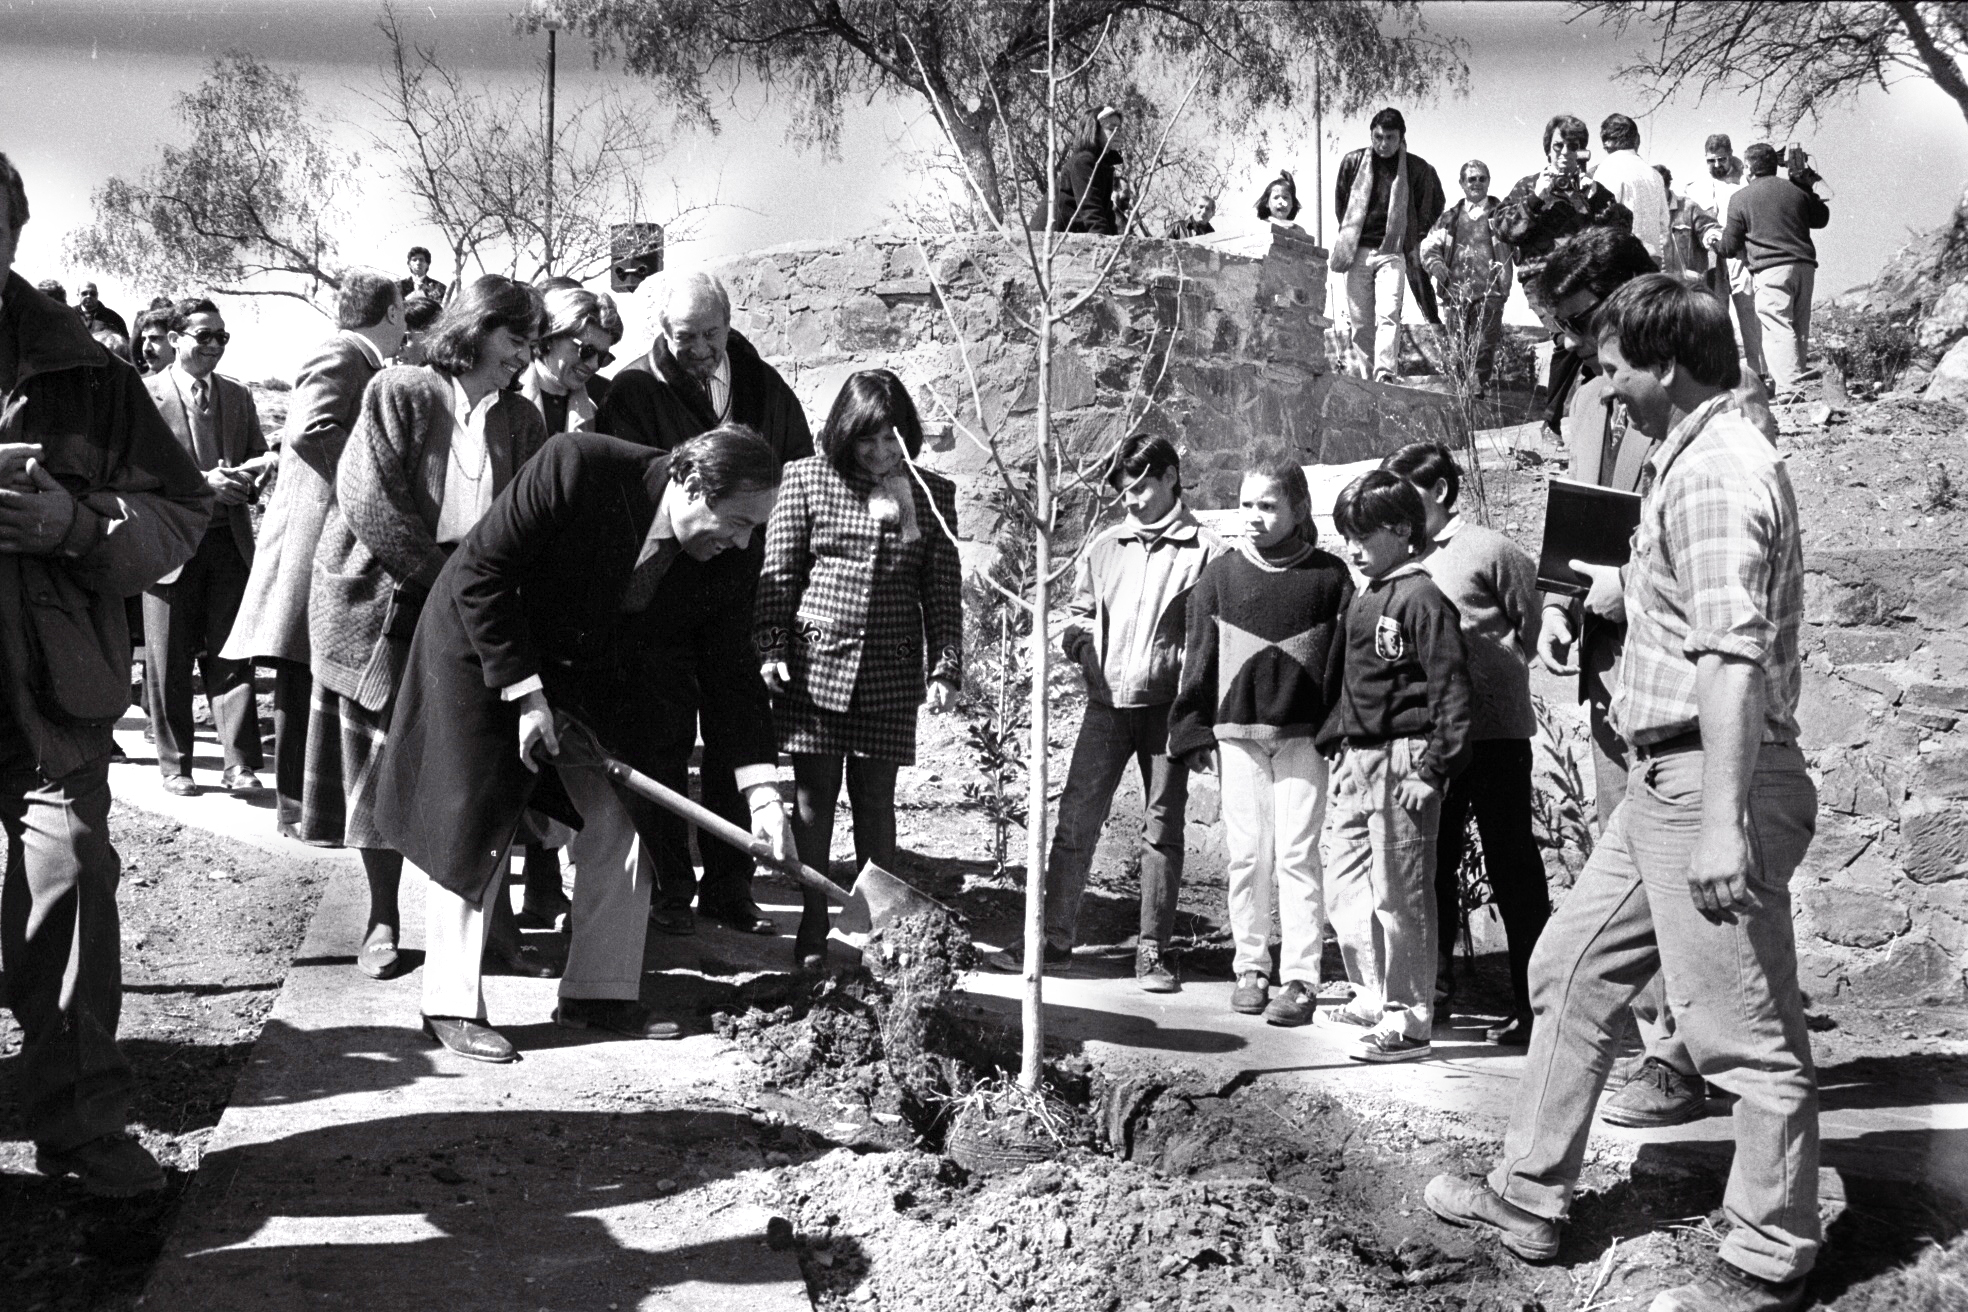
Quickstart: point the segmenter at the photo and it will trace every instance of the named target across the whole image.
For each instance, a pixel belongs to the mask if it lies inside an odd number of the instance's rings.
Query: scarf
[[[909,475],[901,469],[875,479],[875,484],[865,500],[868,512],[880,524],[898,527],[900,541],[905,544],[915,542],[921,536],[913,500],[913,491]]]
[[[1175,525],[1178,520],[1185,512],[1184,503],[1178,498],[1171,510],[1161,518],[1150,523],[1139,522],[1129,516],[1127,523],[1131,530],[1147,545],[1153,546],[1166,531]]]
[[[1373,157],[1370,149],[1354,176],[1341,229],[1332,249],[1328,265],[1333,271],[1344,273],[1351,269],[1356,260],[1360,238],[1370,203],[1373,178]],[[1409,216],[1409,182],[1406,151],[1404,145],[1398,153],[1395,177],[1389,195],[1386,230],[1378,252],[1384,254],[1399,253],[1403,250]]]

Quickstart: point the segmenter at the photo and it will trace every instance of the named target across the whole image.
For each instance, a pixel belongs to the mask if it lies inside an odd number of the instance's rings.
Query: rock
[[[1968,338],[1953,342],[1936,366],[1923,394],[1927,399],[1968,405]],[[1950,295],[1959,291],[1968,297],[1968,284],[1958,284],[1949,290]]]
[[[775,1215],[768,1219],[765,1237],[767,1245],[774,1250],[781,1251],[791,1248],[794,1244],[795,1236],[793,1226],[788,1219]]]
[[[1841,946],[1867,948],[1878,947],[1906,932],[1912,923],[1905,904],[1870,892],[1833,884],[1814,889],[1802,898],[1810,911],[1818,937]]]
[[[1907,801],[1900,809],[1900,861],[1910,878],[1921,884],[1932,885],[1968,876],[1968,808],[1930,797],[1916,797]]]
[[[1854,991],[1860,995],[1933,1005],[1946,1005],[1961,1001],[1968,993],[1964,985],[1962,970],[1942,948],[1923,937],[1906,937],[1896,941],[1878,958],[1852,970],[1849,978]]]

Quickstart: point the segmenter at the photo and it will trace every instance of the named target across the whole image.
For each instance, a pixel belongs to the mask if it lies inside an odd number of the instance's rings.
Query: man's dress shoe
[[[504,1036],[481,1022],[462,1018],[424,1016],[423,1031],[443,1047],[460,1056],[473,1060],[497,1064],[510,1063],[518,1058],[517,1050]]]

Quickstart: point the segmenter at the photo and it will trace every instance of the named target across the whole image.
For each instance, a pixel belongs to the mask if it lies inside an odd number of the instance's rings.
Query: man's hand
[[[557,755],[559,750],[553,715],[543,692],[535,690],[520,698],[519,749],[522,762],[529,771],[537,772],[539,767],[535,755],[536,750],[544,748],[544,755],[549,758]]]
[[[928,682],[927,697],[927,707],[933,714],[944,714],[954,710],[957,702],[957,689],[950,684],[940,679],[933,679]]]
[[[255,481],[249,475],[243,476],[238,470],[223,465],[205,473],[205,480],[222,505],[243,505],[249,502]]]
[[[1395,798],[1402,808],[1411,812],[1419,812],[1434,798],[1438,795],[1438,791],[1434,786],[1416,776],[1410,776],[1400,780],[1395,787]]]
[[[1711,921],[1725,921],[1749,905],[1747,878],[1752,867],[1753,857],[1743,824],[1710,824],[1706,817],[1690,860],[1688,879],[1691,896],[1696,908]]]
[[[1208,775],[1216,773],[1218,768],[1216,750],[1211,748],[1197,748],[1186,754],[1182,759],[1186,767],[1191,773]]]
[[[774,858],[781,862],[797,859],[790,821],[783,804],[776,796],[776,788],[771,795],[762,797],[764,790],[754,790],[751,809],[752,832],[754,837],[766,843]]]
[[[0,486],[0,551],[29,555],[49,555],[57,549],[73,524],[76,511],[76,502],[42,465],[38,457],[26,459],[23,470],[28,491]]]
[[[790,681],[789,667],[785,661],[768,661],[761,664],[760,669],[761,678],[772,694],[784,694]]]
[[[1572,570],[1591,578],[1591,588],[1584,602],[1584,607],[1588,612],[1616,622],[1625,622],[1623,588],[1619,567],[1594,564],[1574,559],[1567,562]]]
[[[1551,674],[1563,676],[1578,674],[1579,667],[1571,651],[1575,638],[1567,611],[1560,607],[1545,607],[1537,645],[1537,657]]]
[[[1534,195],[1541,201],[1548,201],[1552,198],[1559,175],[1557,170],[1548,163],[1541,169],[1534,187]]]
[[[1711,251],[1719,252],[1723,243],[1722,231],[1719,227],[1706,230],[1702,236],[1703,244]]]
[[[41,444],[10,441],[9,427],[18,427],[18,413],[26,398],[22,399],[0,416],[0,488],[24,492],[32,491],[33,485],[27,468],[30,461],[39,460],[44,455]]]

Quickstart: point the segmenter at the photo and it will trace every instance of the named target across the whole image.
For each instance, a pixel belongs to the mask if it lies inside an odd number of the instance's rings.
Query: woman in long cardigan
[[[1115,235],[1123,230],[1125,222],[1115,203],[1117,172],[1123,157],[1113,141],[1124,119],[1120,111],[1111,105],[1100,107],[1087,123],[1082,134],[1062,160],[1056,173],[1052,227],[1054,231]]]
[[[757,640],[767,686],[773,690],[779,746],[793,758],[796,789],[795,840],[804,863],[824,871],[830,854],[836,804],[844,771],[852,809],[857,864],[893,862],[895,848],[894,790],[898,767],[914,762],[917,711],[927,697],[932,711],[949,710],[961,681],[961,570],[956,546],[945,527],[956,524],[954,485],[939,475],[904,465],[921,450],[921,430],[916,408],[899,379],[888,370],[868,370],[846,380],[819,438],[820,454],[788,464],[768,531],[757,601]],[[824,897],[808,893],[794,951],[802,966],[823,964],[829,923]]]
[[[337,843],[360,850],[370,887],[370,922],[357,963],[366,974],[384,979],[398,968],[400,854],[390,849],[372,824],[374,771],[419,609],[450,551],[547,436],[537,408],[503,390],[530,361],[542,311],[537,292],[509,279],[487,275],[461,290],[431,333],[427,366],[394,366],[372,379],[337,475],[337,499],[325,522],[316,554],[308,613],[314,683],[300,833],[309,841]]]

